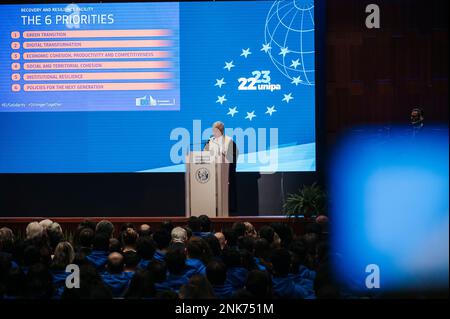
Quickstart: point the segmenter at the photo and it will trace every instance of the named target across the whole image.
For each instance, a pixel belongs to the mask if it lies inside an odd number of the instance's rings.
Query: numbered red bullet
[[[14,32],[11,32],[11,37],[12,39],[16,39],[20,38],[20,32],[16,31],[12,31]]]

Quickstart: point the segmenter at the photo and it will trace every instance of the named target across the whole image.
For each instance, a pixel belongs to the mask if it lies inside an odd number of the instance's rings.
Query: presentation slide
[[[179,10],[178,3],[152,4],[141,4],[135,3],[130,6],[111,4],[104,4],[57,6],[11,6],[1,13],[2,21],[7,21],[0,26],[2,63],[1,80],[2,90],[0,111],[4,112],[49,111],[126,111],[149,110],[148,106],[152,106],[151,110],[179,110]]]
[[[315,132],[315,83],[314,0],[282,0],[284,1],[152,3],[41,4],[0,5],[0,142],[0,173],[180,172],[185,170],[185,157],[188,152],[201,150],[212,134],[211,125],[218,120],[225,124],[225,134],[235,141],[239,153],[237,172],[289,172],[316,171]]]

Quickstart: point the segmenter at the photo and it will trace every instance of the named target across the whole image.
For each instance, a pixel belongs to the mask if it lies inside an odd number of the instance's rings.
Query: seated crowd
[[[0,228],[0,299],[36,298],[59,299],[104,299],[115,298],[138,299],[253,298],[296,298],[300,299],[337,298],[343,296],[328,270],[328,246],[323,229],[325,216],[320,216],[316,223],[308,224],[302,236],[297,236],[287,222],[262,226],[258,232],[249,222],[235,222],[231,228],[214,233],[210,219],[204,215],[189,218],[186,226],[176,227],[169,221],[164,222],[155,230],[145,223],[137,227],[131,223],[121,225],[116,238],[114,225],[106,220],[95,223],[88,221],[82,222],[77,228],[71,241],[67,240],[60,225],[48,219],[27,224],[25,239],[18,239],[10,228]],[[66,288],[66,279],[71,273],[65,268],[72,263],[79,267],[80,288]]]

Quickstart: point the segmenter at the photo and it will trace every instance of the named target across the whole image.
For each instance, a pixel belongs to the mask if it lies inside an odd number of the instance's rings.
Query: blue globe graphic
[[[265,43],[271,45],[267,52],[277,69],[285,76],[292,80],[294,84],[315,85],[314,32],[314,0],[283,0],[279,1],[275,1],[268,13],[265,26]]]

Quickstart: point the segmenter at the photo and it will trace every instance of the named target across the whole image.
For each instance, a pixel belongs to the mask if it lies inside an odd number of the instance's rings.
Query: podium
[[[228,217],[229,168],[229,163],[227,163],[224,156],[215,156],[209,151],[192,151],[186,157],[186,171],[185,175],[186,193],[186,217],[194,216],[198,216],[203,214],[209,217]]]

